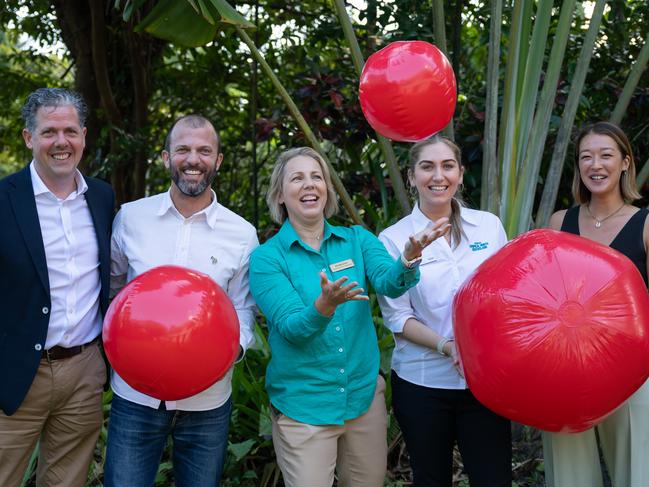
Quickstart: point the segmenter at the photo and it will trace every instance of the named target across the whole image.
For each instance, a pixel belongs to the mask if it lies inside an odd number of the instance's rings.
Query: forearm
[[[437,351],[438,346],[444,339],[450,337],[444,337],[414,318],[409,318],[405,323],[401,335],[408,340],[417,344]],[[445,355],[450,355],[452,350],[452,342],[449,341],[445,343],[442,349]]]

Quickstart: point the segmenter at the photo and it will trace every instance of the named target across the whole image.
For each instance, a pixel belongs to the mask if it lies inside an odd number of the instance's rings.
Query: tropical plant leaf
[[[206,44],[214,39],[218,28],[206,21],[187,1],[167,0],[161,0],[145,18],[136,26],[136,31],[144,31],[154,36],[185,47],[198,47]]]
[[[200,5],[209,3],[217,10],[221,17],[221,22],[236,25],[243,28],[255,28],[254,24],[248,21],[240,14],[225,0],[199,0]]]

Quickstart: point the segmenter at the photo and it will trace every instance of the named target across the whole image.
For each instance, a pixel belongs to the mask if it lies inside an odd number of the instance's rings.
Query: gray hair
[[[207,125],[212,127],[216,135],[217,147],[217,154],[220,153],[221,145],[221,141],[219,132],[209,119],[202,115],[198,114],[189,114],[180,117],[175,120],[169,130],[165,139],[164,146],[164,150],[168,153],[170,153],[172,133],[176,126],[181,123],[189,125],[192,128],[201,128]]]
[[[72,106],[75,108],[79,121],[80,126],[84,128],[88,112],[88,108],[85,102],[79,93],[69,90],[61,88],[39,88],[28,96],[26,101],[21,110],[21,114],[28,131],[34,132],[36,128],[36,114],[41,107],[51,107]]]
[[[279,156],[272,172],[266,198],[272,220],[277,223],[282,224],[288,216],[285,205],[278,202],[283,190],[283,179],[287,163],[292,159],[299,156],[305,156],[314,159],[319,165],[322,171],[327,190],[327,200],[324,210],[324,217],[328,218],[335,214],[338,210],[338,203],[337,196],[334,190],[329,169],[326,163],[320,154],[310,147],[299,147],[284,151]]]

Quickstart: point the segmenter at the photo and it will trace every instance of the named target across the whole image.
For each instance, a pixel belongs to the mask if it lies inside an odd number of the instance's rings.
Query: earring
[[[458,191],[459,193],[463,193],[464,189],[464,184],[462,183],[461,182],[458,186]]]

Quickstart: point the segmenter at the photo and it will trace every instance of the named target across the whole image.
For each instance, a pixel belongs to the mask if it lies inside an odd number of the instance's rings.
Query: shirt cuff
[[[304,313],[304,322],[307,328],[312,332],[317,332],[325,328],[329,323],[332,320],[333,316],[327,316],[320,313],[315,306],[315,301],[305,308]]]

